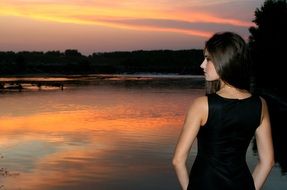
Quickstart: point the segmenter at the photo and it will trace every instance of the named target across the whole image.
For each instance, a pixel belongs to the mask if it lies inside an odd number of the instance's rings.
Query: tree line
[[[82,55],[77,49],[68,49],[63,52],[57,51],[52,51],[42,52],[36,51],[30,52],[26,51],[18,52],[14,52],[10,51],[6,52],[0,52],[0,75],[10,75],[33,74],[77,74],[118,73],[166,73],[189,74],[203,74],[199,66],[201,64],[203,57],[203,53],[201,49],[183,50],[158,50],[146,51],[142,50],[134,51],[126,51],[110,52],[94,53],[88,56]]]

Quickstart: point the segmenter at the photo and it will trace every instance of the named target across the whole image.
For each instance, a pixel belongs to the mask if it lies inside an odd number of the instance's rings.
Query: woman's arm
[[[186,163],[191,147],[197,135],[201,125],[206,121],[207,115],[208,106],[207,103],[207,98],[205,97],[200,97],[195,100],[190,107],[185,119],[184,125],[178,140],[172,162],[174,167],[180,184],[183,190],[186,190],[188,185],[189,179]]]
[[[272,140],[271,129],[268,110],[267,105],[264,99],[262,99],[262,117],[260,126],[257,129],[255,133],[257,148],[258,150],[259,160],[253,172],[253,177],[256,189],[257,190],[261,189],[274,164],[274,153]]]

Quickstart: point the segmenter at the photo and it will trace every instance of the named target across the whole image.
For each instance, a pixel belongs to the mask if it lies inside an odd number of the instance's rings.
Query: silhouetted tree
[[[286,68],[287,63],[286,59],[287,31],[287,9],[286,0],[266,0],[261,8],[257,8],[255,12],[255,18],[253,22],[258,26],[249,28],[250,34],[250,45],[252,52],[252,56],[254,60],[255,71],[256,81],[257,86],[260,87],[276,90],[280,90],[280,88],[283,93],[282,87],[286,86],[285,81],[283,77],[286,75]]]
[[[77,51],[79,50],[73,49],[69,49],[65,50],[65,55],[68,56],[72,56],[70,57],[74,56],[75,57],[81,56],[83,55],[79,52]]]
[[[287,127],[286,123],[287,109],[286,79],[285,77],[287,73],[286,49],[287,41],[287,5],[286,0],[266,0],[261,8],[256,8],[254,21],[256,27],[250,27],[250,40],[249,44],[251,49],[251,53],[254,62],[255,86],[255,91],[266,99],[269,110],[275,154],[275,159],[280,165],[283,173],[287,172]]]
[[[16,58],[15,62],[16,64],[16,71],[19,73],[23,73],[25,71],[27,63],[25,56],[21,54],[19,54]]]
[[[63,55],[60,51],[48,51],[44,54],[47,56],[55,57],[59,57]],[[67,53],[68,53],[68,52],[67,51]]]

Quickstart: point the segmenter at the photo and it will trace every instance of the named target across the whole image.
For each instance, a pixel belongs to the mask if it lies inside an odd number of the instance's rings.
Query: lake
[[[174,190],[180,188],[171,164],[172,154],[188,108],[193,99],[204,94],[204,90],[198,86],[198,77],[180,78],[174,77],[170,78],[166,77],[159,79],[152,75],[143,77],[109,77],[99,80],[89,77],[74,83],[66,83],[63,90],[50,87],[38,89],[33,87],[18,91],[0,91],[0,166],[1,170],[0,183],[0,189],[15,190],[74,190],[83,189],[112,190],[116,189],[135,190]],[[287,189],[287,176],[281,174],[278,163],[273,169],[263,189],[268,190],[274,189],[279,190]],[[251,171],[257,159],[257,155],[252,149],[252,142],[247,153],[247,161]],[[197,151],[195,145],[191,150],[189,165],[193,162]],[[61,78],[61,81],[71,81],[66,79]]]

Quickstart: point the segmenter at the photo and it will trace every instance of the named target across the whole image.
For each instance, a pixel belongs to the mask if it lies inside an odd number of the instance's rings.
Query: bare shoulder
[[[262,97],[260,96],[261,101],[262,105],[261,114],[261,121],[264,117],[268,116],[269,118],[268,107],[266,100]]]
[[[262,111],[267,111],[269,110],[265,110],[268,109],[267,103],[265,99],[264,98],[260,96],[261,101],[262,105]]]
[[[206,122],[208,113],[208,101],[207,96],[200,96],[202,97],[198,97],[193,100],[189,108],[188,115],[192,115],[192,117],[196,117],[200,119],[201,126],[202,125]]]
[[[262,104],[262,105],[266,106],[267,105],[266,101],[263,97],[259,96],[261,100]]]
[[[192,102],[190,108],[194,108],[199,109],[203,108],[208,105],[208,103],[207,96],[202,96],[195,98]]]

